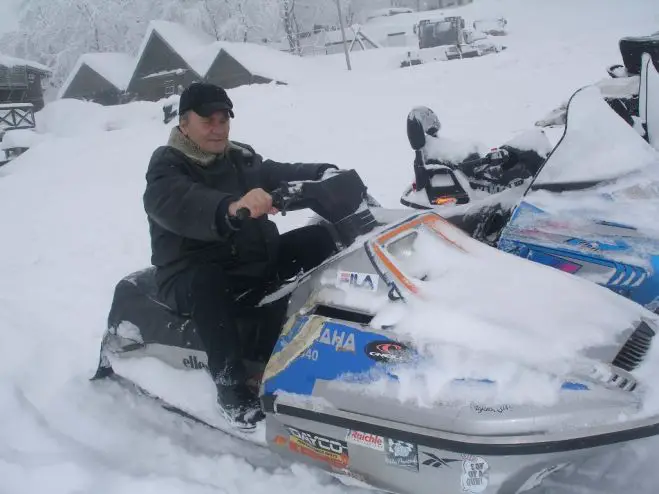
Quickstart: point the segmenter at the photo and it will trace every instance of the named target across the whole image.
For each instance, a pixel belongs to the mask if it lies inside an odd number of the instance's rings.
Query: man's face
[[[216,154],[223,152],[228,142],[230,127],[230,117],[226,111],[219,111],[214,113],[209,117],[202,117],[193,111],[189,111],[185,118],[181,119],[180,126],[181,132],[195,143],[204,151]]]

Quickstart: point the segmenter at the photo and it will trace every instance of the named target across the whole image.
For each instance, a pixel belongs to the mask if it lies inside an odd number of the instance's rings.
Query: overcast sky
[[[19,1],[17,0],[0,0],[0,34],[4,33],[16,27],[16,12]]]

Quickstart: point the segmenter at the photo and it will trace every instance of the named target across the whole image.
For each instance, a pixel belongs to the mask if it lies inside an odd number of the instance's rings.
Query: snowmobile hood
[[[468,367],[476,361],[468,357],[464,365],[444,366],[436,362],[455,352],[485,356],[483,360],[507,359],[528,367],[556,361],[569,362],[568,371],[590,379],[595,372],[609,371],[613,361],[638,356],[628,346],[630,339],[644,337],[648,347],[656,329],[653,315],[636,304],[588,282],[512,256],[477,242],[435,213],[422,213],[368,235],[359,248],[343,252],[303,283],[308,288],[295,291],[308,297],[291,317],[266,369],[266,392],[276,390],[309,395],[319,379],[332,381],[342,374],[370,372],[375,361],[401,362],[408,349],[434,363],[429,369],[447,382],[479,376],[477,380],[495,381],[494,374],[486,376],[487,366]],[[279,379],[289,380],[293,367],[306,365],[330,374],[308,375],[305,384],[283,385]],[[593,387],[609,385],[609,380],[621,380],[611,388],[629,390],[636,382],[629,375],[623,384],[619,371],[595,380]],[[331,366],[313,364],[320,360]],[[320,356],[332,350],[330,358]]]

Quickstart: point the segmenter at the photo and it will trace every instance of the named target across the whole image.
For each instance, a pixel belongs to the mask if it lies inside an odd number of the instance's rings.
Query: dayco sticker
[[[416,444],[406,442],[388,438],[386,438],[385,441],[386,463],[392,465],[403,468],[418,471],[419,467],[418,454],[418,449]]]
[[[350,443],[370,448],[376,450],[380,451],[384,451],[384,437],[372,434],[353,430],[348,432],[346,439],[348,443]]]
[[[489,464],[481,457],[465,456],[462,463],[463,471],[461,478],[462,491],[476,494],[474,493],[481,493],[487,488],[489,481]]]
[[[403,344],[392,341],[372,341],[366,345],[365,350],[366,354],[372,359],[380,362],[397,363],[408,361],[410,356],[410,349]]]
[[[337,276],[337,286],[347,286],[372,291],[377,291],[378,288],[379,276],[375,274],[344,271],[338,271]]]
[[[320,334],[319,342],[328,345],[334,346],[336,351],[346,351],[355,352],[355,337],[354,333],[348,332],[338,329],[332,329],[326,325]]]
[[[290,434],[289,441],[289,449],[294,452],[305,455],[313,459],[328,463],[334,467],[342,469],[348,466],[349,459],[347,446],[346,442],[318,435],[313,433],[290,427],[287,428]]]

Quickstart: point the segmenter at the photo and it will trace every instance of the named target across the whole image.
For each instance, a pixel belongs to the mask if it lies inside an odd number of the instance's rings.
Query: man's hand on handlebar
[[[228,210],[229,217],[230,216],[236,217],[241,209],[246,208],[250,213],[250,218],[257,218],[262,216],[265,214],[276,214],[279,210],[273,206],[273,200],[271,195],[261,188],[251,190],[238,200],[230,204]]]

